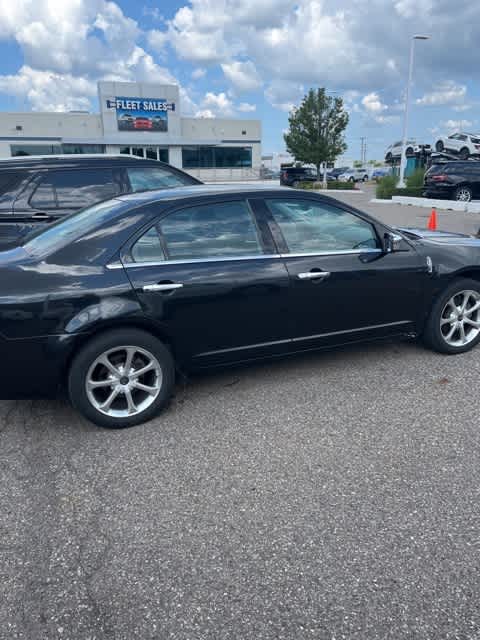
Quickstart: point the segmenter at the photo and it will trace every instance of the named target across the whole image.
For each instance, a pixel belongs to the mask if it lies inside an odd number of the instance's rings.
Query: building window
[[[228,147],[190,146],[182,148],[182,160],[183,168],[231,168],[252,167],[252,147]]]
[[[120,154],[129,155],[130,155],[130,147],[121,147],[119,151]]]
[[[105,145],[97,144],[62,144],[63,154],[101,154],[105,153]]]
[[[11,144],[10,147],[12,157],[22,156],[39,155],[50,155],[61,154],[62,150],[60,145],[32,144]]]
[[[168,148],[159,148],[159,159],[161,162],[168,163],[169,161],[169,152]]]

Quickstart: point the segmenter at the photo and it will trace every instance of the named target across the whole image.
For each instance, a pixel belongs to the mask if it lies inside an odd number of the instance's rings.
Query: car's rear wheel
[[[443,141],[440,140],[436,142],[435,148],[437,152],[443,152],[445,147],[444,146]]]
[[[354,183],[355,181],[354,177],[353,176],[349,178],[349,182],[350,182]]]
[[[294,180],[292,183],[292,187],[294,188],[298,188],[300,184],[301,183],[297,180]]]
[[[367,182],[368,180],[368,175],[364,175],[363,180],[363,182]]]
[[[438,298],[433,306],[426,324],[424,334],[424,340],[429,347],[439,352],[449,354],[463,353],[473,348],[480,340],[480,282],[468,279],[461,279],[451,284]]]
[[[69,394],[72,405],[88,419],[99,426],[113,428],[131,427],[153,418],[167,403],[171,395],[175,378],[175,371],[173,358],[168,348],[159,340],[150,334],[136,329],[118,329],[102,334],[85,345],[75,357],[70,368],[68,384]]]
[[[460,159],[465,160],[466,160],[470,157],[470,153],[468,148],[465,147],[461,149],[459,155]]]
[[[457,187],[454,193],[454,199],[458,201],[465,202],[469,202],[472,200],[473,194],[472,190],[469,186],[463,185],[458,187]]]
[[[413,147],[410,146],[406,148],[406,155],[408,156],[412,156],[414,154],[414,150]]]

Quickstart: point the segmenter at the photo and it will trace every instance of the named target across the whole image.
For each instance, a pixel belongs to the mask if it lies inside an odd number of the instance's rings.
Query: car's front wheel
[[[475,346],[480,340],[480,283],[474,280],[466,279],[459,279],[450,285],[438,298],[432,308],[424,330],[424,340],[429,347],[441,353],[454,354],[466,352]]]
[[[353,182],[355,182],[355,178],[353,176],[349,178],[349,182],[355,183]]]
[[[159,340],[152,335],[140,330],[127,328],[109,331],[94,338],[81,349],[71,364],[68,383],[69,394],[72,405],[88,419],[99,426],[113,428],[131,427],[151,419],[167,404],[173,389],[175,377],[175,370],[173,358],[168,348]]]
[[[445,147],[443,141],[440,140],[436,142],[435,148],[437,152],[443,152]]]

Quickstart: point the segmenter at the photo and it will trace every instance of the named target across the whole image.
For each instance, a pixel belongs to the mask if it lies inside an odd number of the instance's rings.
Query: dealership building
[[[258,177],[261,165],[261,124],[259,120],[251,120],[183,117],[181,113],[179,86],[115,82],[99,82],[98,87],[100,113],[74,112],[0,112],[0,157],[80,153],[126,154],[163,161],[185,170],[203,180],[248,179]]]

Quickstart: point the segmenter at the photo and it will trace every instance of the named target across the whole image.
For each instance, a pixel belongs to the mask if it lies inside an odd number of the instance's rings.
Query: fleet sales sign
[[[118,130],[123,131],[141,131],[164,132],[168,131],[168,111],[175,111],[175,103],[169,103],[162,99],[157,99],[126,97],[117,97],[113,100],[106,100],[107,108],[116,110]]]

